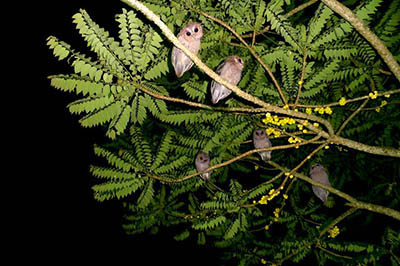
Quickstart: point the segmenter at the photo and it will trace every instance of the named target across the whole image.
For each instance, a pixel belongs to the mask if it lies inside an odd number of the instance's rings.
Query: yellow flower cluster
[[[292,118],[286,118],[286,117],[281,119],[276,115],[273,116],[269,113],[267,113],[266,116],[262,121],[265,124],[271,124],[279,126],[291,125],[295,124],[295,120]]]
[[[275,136],[273,137],[277,137],[281,136],[281,132],[272,127],[270,127],[265,130],[268,136],[273,135]]]
[[[290,179],[294,178],[294,175],[292,174],[289,173],[291,172],[286,172],[285,174],[287,177],[288,175]]]
[[[372,92],[371,93],[370,91],[369,96],[371,99],[376,99],[378,96],[378,92],[376,91]]]
[[[290,137],[288,140],[288,142],[292,144],[296,143],[300,143],[301,141],[299,138],[295,137]]]
[[[334,238],[340,233],[340,232],[339,228],[336,226],[334,227],[333,228],[329,230],[329,236],[327,237]]]
[[[385,100],[384,99],[381,103],[381,105],[375,109],[377,112],[380,112],[382,106],[383,108],[386,104],[387,106],[387,101]]]
[[[266,260],[262,258],[261,261],[262,264],[266,264],[268,262]]]
[[[281,209],[277,208],[274,210],[274,214],[275,218],[279,218],[280,210]]]
[[[262,198],[257,202],[260,204],[264,204],[264,205],[268,203],[268,201],[270,201],[274,198],[280,194],[280,190],[271,189],[268,194],[270,195],[266,195],[262,196]]]
[[[322,114],[326,113],[326,114],[330,115],[334,112],[332,110],[329,106],[324,108],[322,107],[316,107],[314,108],[314,112],[317,112],[322,115]],[[307,110],[306,111],[307,113]]]
[[[346,100],[345,97],[342,97],[339,101],[339,105],[344,106],[346,104]]]

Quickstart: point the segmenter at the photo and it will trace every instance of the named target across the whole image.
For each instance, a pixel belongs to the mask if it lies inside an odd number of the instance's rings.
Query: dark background
[[[40,261],[53,261],[57,266],[60,262],[73,261],[77,262],[88,261],[92,265],[98,262],[115,262],[124,260],[131,265],[156,265],[163,263],[177,265],[190,265],[197,264],[220,265],[216,260],[218,255],[207,246],[199,247],[194,241],[178,242],[173,239],[173,232],[167,229],[156,235],[145,234],[134,236],[126,236],[121,226],[123,219],[124,211],[119,201],[98,202],[93,199],[91,187],[97,180],[89,174],[89,165],[94,162],[93,144],[108,141],[103,132],[97,128],[91,129],[81,128],[78,122],[79,116],[72,116],[65,106],[74,100],[78,99],[76,95],[64,93],[51,87],[47,76],[54,74],[70,73],[74,70],[64,61],[59,62],[46,45],[46,38],[52,35],[72,45],[73,49],[92,55],[76,29],[71,17],[82,8],[86,10],[95,22],[110,32],[118,40],[118,28],[113,16],[121,12],[121,8],[131,8],[119,1],[75,1],[57,1],[32,3],[24,6],[24,16],[23,47],[34,47],[30,52],[27,48],[18,51],[23,54],[29,54],[29,60],[25,60],[26,64],[20,65],[24,72],[30,74],[29,83],[25,83],[22,76],[15,79],[18,84],[23,84],[23,98],[32,106],[24,114],[27,121],[22,138],[25,142],[24,148],[33,152],[26,157],[29,166],[20,161],[16,169],[27,170],[23,187],[28,190],[29,197],[15,209],[22,216],[19,227],[21,238],[15,239],[15,248],[19,249],[23,246],[32,251],[26,256],[30,259],[34,257]],[[26,255],[21,254],[20,260]]]

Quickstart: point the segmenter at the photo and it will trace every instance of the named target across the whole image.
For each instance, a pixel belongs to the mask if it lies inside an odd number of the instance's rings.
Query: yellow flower
[[[267,204],[267,199],[268,197],[264,195],[263,197],[262,195],[262,197],[259,201],[258,203],[261,204],[265,204],[263,205]]]
[[[261,261],[262,264],[266,264],[268,262],[266,260],[262,258]]]
[[[288,199],[288,195],[287,194],[283,194],[283,198],[286,199]]]
[[[334,227],[333,228],[329,230],[329,236],[327,237],[334,238],[340,233],[340,232],[339,228],[336,226]]]
[[[329,145],[327,145],[323,148],[328,149],[329,149]]]
[[[315,127],[318,127],[319,125],[319,123],[315,123],[317,122],[313,123],[314,128]]]
[[[258,164],[257,166],[256,164],[254,167],[255,170],[258,170],[259,168]]]
[[[290,172],[286,172],[285,175],[288,176],[290,175]]]
[[[332,109],[330,107],[326,107],[325,109],[325,113],[327,113],[329,115],[333,113]]]
[[[303,80],[301,80],[297,82],[299,83],[297,84],[302,85],[303,84]]]
[[[379,107],[378,106],[375,110],[376,112],[380,112],[381,108]]]
[[[303,129],[303,133],[305,133],[305,134],[309,132],[307,131],[309,130]]]
[[[303,125],[301,124],[296,125],[298,126],[299,130],[302,130],[303,129]]]
[[[269,195],[272,195],[275,191],[275,189],[272,189],[269,191]]]
[[[390,96],[390,94],[385,94],[384,97],[389,98]]]
[[[293,174],[289,176],[290,179],[294,178],[294,175]]]
[[[279,216],[280,209],[278,208],[277,207],[274,211],[274,215],[277,219]]]
[[[346,104],[346,100],[345,97],[343,97],[339,100],[339,104],[342,106],[344,106]]]
[[[386,105],[387,105],[387,101],[385,100],[384,99],[381,103],[380,107],[382,107]]]
[[[376,91],[369,93],[369,97],[372,99],[376,99],[378,96],[378,92]]]
[[[269,225],[265,225],[264,229],[267,230],[269,229]]]
[[[289,109],[289,105],[287,104],[283,106],[283,109]]]
[[[275,137],[280,137],[281,134],[280,131],[275,131],[273,132],[274,136]]]
[[[311,114],[312,113],[312,109],[310,108],[306,108],[306,112],[307,114]]]
[[[274,128],[270,127],[266,129],[266,131],[267,135],[271,135],[275,130]]]
[[[315,110],[314,111],[319,113],[320,114],[324,114],[325,113],[325,109],[321,107],[317,107],[313,109]]]
[[[304,122],[304,126],[307,126],[308,125],[308,121],[306,119]]]

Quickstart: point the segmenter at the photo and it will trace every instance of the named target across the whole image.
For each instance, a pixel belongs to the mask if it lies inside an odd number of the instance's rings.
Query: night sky
[[[82,8],[102,27],[110,31],[112,36],[118,39],[118,28],[113,16],[129,6],[117,1],[75,1],[53,1],[53,6],[47,6],[43,0],[33,6],[24,6],[28,18],[25,32],[33,37],[25,40],[25,46],[33,48],[30,52],[33,58],[28,64],[34,82],[30,82],[24,89],[29,96],[25,98],[32,107],[26,112],[27,124],[22,137],[28,141],[25,147],[33,151],[29,161],[33,162],[26,179],[26,188],[30,191],[31,199],[27,199],[20,207],[23,218],[23,243],[17,244],[17,248],[22,244],[39,251],[33,254],[40,261],[52,261],[57,265],[61,262],[89,261],[91,266],[98,262],[116,262],[124,259],[131,265],[156,265],[163,263],[178,265],[193,265],[193,262],[210,265],[217,265],[215,252],[208,247],[198,247],[194,241],[177,242],[172,238],[174,234],[169,228],[154,236],[147,234],[135,236],[126,236],[121,226],[124,212],[118,201],[98,202],[93,199],[91,187],[97,180],[89,174],[89,164],[94,163],[93,144],[108,141],[100,128],[89,129],[81,127],[78,122],[80,116],[71,115],[66,108],[67,104],[79,98],[74,94],[68,94],[51,87],[47,76],[53,74],[72,73],[73,69],[64,61],[59,62],[46,45],[46,37],[52,35],[72,45],[75,50],[92,55],[72,22],[72,16]]]

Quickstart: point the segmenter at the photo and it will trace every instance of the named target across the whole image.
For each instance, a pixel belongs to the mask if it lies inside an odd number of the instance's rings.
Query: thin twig
[[[331,103],[322,105],[312,105],[298,104],[297,107],[306,108],[326,107],[340,106],[340,103],[338,102],[333,102],[335,103]],[[388,95],[400,93],[400,89],[398,89],[394,90],[386,91],[378,93],[377,97],[381,97],[385,95]],[[364,95],[366,96],[362,96],[351,99],[346,99],[346,104],[348,103],[355,102],[363,100],[370,98],[368,95]],[[293,106],[295,104],[289,104],[289,106]]]
[[[320,0],[312,0],[310,1],[305,3],[295,8],[284,15],[284,17],[288,18],[292,16],[302,10],[315,3],[319,1]],[[270,29],[270,24],[263,29],[258,32],[256,32],[255,35],[260,35],[265,33],[269,31]],[[242,38],[248,38],[253,37],[253,35],[254,33],[248,33],[250,34],[241,35]]]
[[[298,103],[301,92],[302,87],[304,80],[306,65],[306,60],[307,56],[306,51],[304,51],[303,60],[302,69],[301,78],[300,78],[298,91],[295,102],[293,108],[294,110],[296,107],[296,106]]]
[[[292,16],[302,10],[306,8],[319,1],[320,0],[312,0],[310,1],[305,3],[295,8],[284,15],[284,17],[289,18],[291,16]]]
[[[327,249],[322,247],[323,246],[317,245],[316,246],[316,247],[329,254],[337,257],[348,259],[353,259],[352,257],[344,255],[341,255]]]
[[[338,217],[327,226],[320,232],[319,237],[320,238],[327,232],[337,224],[347,217],[348,216],[352,214],[356,211],[357,211],[357,208],[351,208],[345,212]]]
[[[369,98],[367,98],[351,115],[345,120],[338,130],[337,129],[336,135],[340,135],[340,134],[348,123],[361,111],[368,102],[369,100]]]

